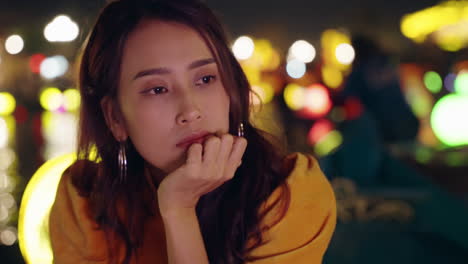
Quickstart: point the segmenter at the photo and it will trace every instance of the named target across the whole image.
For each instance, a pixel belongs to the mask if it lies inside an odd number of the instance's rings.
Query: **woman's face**
[[[212,54],[201,36],[194,30],[182,24],[164,22],[156,20],[145,20],[130,34],[124,47],[118,91],[118,103],[120,108],[119,121],[114,122],[111,128],[117,139],[121,140],[129,136],[137,150],[144,159],[152,165],[168,173],[176,169],[185,162],[186,151],[192,142],[202,142],[208,135],[216,133],[227,133],[229,129],[229,98],[223,86],[217,65]]]

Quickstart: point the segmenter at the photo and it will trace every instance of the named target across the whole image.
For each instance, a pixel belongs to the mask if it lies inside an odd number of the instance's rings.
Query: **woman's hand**
[[[203,145],[196,143],[191,145],[188,150],[186,163],[165,177],[159,186],[158,191],[158,198],[159,208],[162,216],[176,216],[185,212],[194,210],[199,199],[203,195],[215,189],[232,178],[240,164],[247,145],[246,139],[242,137],[235,137],[229,134],[226,134],[219,137],[215,136],[208,138]]]

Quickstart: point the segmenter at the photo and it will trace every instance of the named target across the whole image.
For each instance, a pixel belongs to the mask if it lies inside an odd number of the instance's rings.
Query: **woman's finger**
[[[195,143],[190,146],[187,152],[187,159],[186,163],[192,165],[196,164],[200,164],[202,161],[202,155],[203,147],[201,144],[197,143]]]
[[[242,162],[242,158],[246,149],[247,145],[247,141],[245,138],[241,137],[235,137],[232,149],[226,165],[225,166],[225,177],[228,178],[232,178],[235,172],[241,163]]]
[[[224,164],[227,162],[232,150],[233,146],[234,140],[233,136],[229,134],[225,134],[220,137],[221,141],[220,146],[219,153],[217,157],[217,160],[218,164],[223,164],[223,166],[224,168]]]
[[[209,138],[204,142],[203,150],[203,154],[202,161],[205,165],[214,163],[217,159],[217,157],[219,150],[221,142],[220,138],[216,136],[213,136]]]

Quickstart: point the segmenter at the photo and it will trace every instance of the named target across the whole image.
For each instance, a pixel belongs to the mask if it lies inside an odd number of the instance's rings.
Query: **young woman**
[[[50,235],[55,263],[320,263],[333,233],[336,219],[336,207],[333,192],[314,158],[298,153],[284,157],[249,121],[249,85],[241,68],[229,49],[224,33],[218,21],[209,9],[198,1],[178,0],[113,1],[103,9],[87,41],[81,61],[80,84],[82,102],[78,152],[80,158],[63,174],[50,216]]]

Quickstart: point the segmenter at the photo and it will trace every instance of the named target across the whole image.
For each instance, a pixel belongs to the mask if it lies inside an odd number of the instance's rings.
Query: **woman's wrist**
[[[162,210],[161,211],[161,206],[160,208],[160,213],[163,220],[167,219],[168,220],[174,221],[178,219],[185,219],[189,218],[196,217],[196,211],[195,207],[185,207],[179,208],[175,207],[171,208],[166,208]]]

